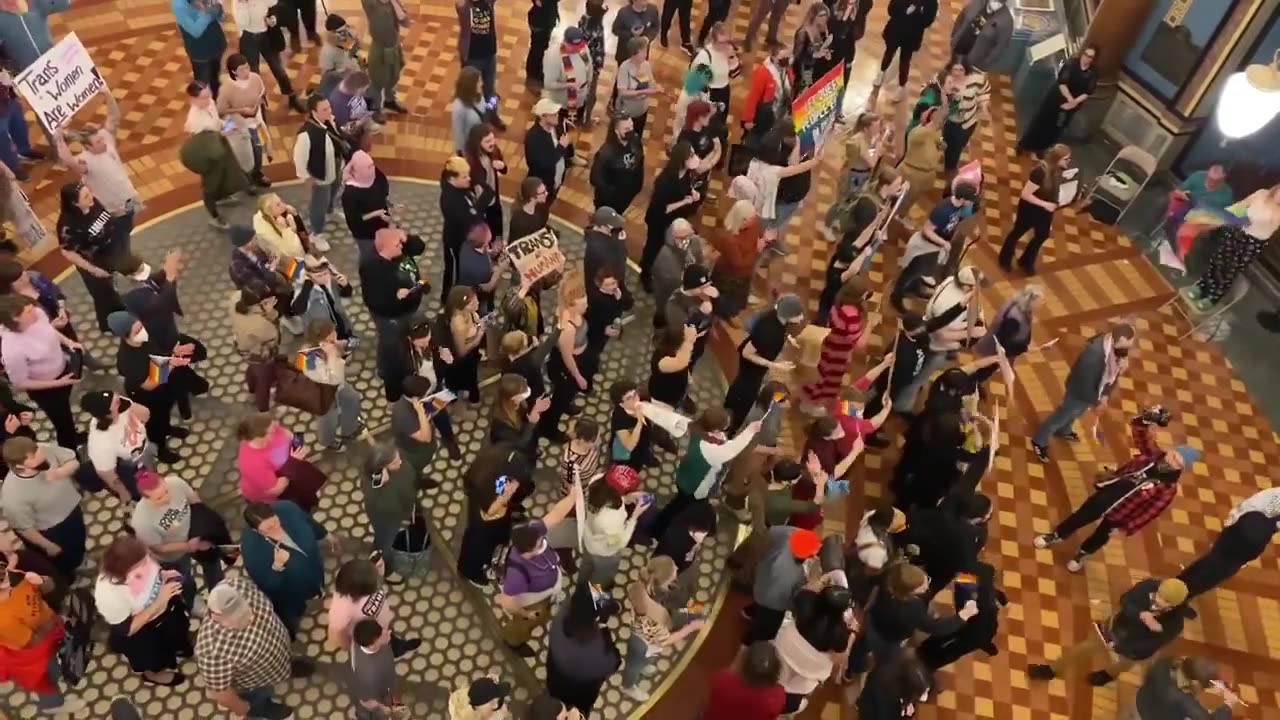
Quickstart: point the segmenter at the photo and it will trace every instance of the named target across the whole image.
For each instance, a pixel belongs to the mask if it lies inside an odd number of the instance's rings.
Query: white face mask
[[[133,341],[139,344],[146,343],[149,339],[149,334],[146,328],[142,327],[133,337]]]
[[[544,538],[540,538],[534,550],[534,555],[540,555],[548,551],[549,544],[547,538],[543,537]]]
[[[147,264],[143,263],[134,274],[130,276],[133,279],[139,281],[146,281],[152,273],[151,267]]]
[[[691,534],[692,539],[693,538],[696,543],[700,543],[706,538],[707,534],[706,532],[696,532]]]
[[[531,395],[531,390],[527,389],[524,392],[513,397],[513,401],[516,403],[521,403],[528,399]]]

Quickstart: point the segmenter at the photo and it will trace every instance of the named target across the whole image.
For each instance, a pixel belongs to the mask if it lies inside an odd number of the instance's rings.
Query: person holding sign
[[[1025,274],[1031,275],[1035,273],[1035,264],[1040,248],[1049,237],[1054,215],[1059,206],[1059,190],[1062,172],[1071,165],[1071,149],[1063,144],[1055,144],[1046,152],[1044,159],[1036,164],[1021,191],[1013,226],[1004,240],[999,255],[999,263],[1006,272],[1012,271],[1016,243],[1031,229],[1033,236],[1017,262]]]

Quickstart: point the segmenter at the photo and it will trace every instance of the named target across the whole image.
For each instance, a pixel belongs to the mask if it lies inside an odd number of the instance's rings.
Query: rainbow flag
[[[302,261],[297,258],[288,258],[281,262],[281,271],[290,283],[296,283],[300,281],[303,275],[305,269]]]
[[[318,366],[323,354],[321,350],[316,349],[297,352],[295,360],[295,367],[300,371],[315,370]]]
[[[975,574],[962,572],[957,574],[954,581],[957,585],[966,586],[975,589],[978,583],[978,579]]]
[[[163,384],[168,380],[171,369],[166,359],[153,357],[149,363],[147,377],[147,381],[159,384]]]
[[[847,400],[842,400],[837,403],[836,410],[837,416],[856,418],[861,417],[861,410],[854,402]]]

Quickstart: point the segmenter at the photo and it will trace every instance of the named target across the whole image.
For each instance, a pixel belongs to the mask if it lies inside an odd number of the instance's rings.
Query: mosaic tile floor
[[[517,699],[524,701],[545,677],[545,648],[540,630],[533,643],[539,659],[528,662],[499,647],[491,598],[456,576],[453,569],[465,515],[464,498],[458,479],[485,442],[489,394],[477,409],[456,409],[453,416],[464,459],[452,462],[443,451],[434,459],[433,472],[443,483],[424,498],[437,547],[426,579],[412,580],[394,590],[397,632],[423,639],[422,647],[399,664],[417,718],[443,718],[447,696],[458,682],[495,670],[518,685]],[[174,445],[185,458],[166,472],[184,478],[238,527],[243,501],[239,498],[234,427],[239,418],[253,411],[242,385],[243,369],[235,352],[223,308],[231,289],[225,270],[231,248],[224,237],[207,226],[204,211],[197,206],[134,234],[134,252],[156,264],[169,249],[179,249],[188,257],[188,272],[178,281],[184,311],[182,331],[207,343],[211,359],[201,369],[213,386],[208,397],[197,400],[191,436]],[[203,695],[198,679],[175,691],[142,684],[123,660],[101,647],[80,694],[100,717],[115,694],[133,694],[149,718],[221,717],[222,711]],[[297,651],[318,660],[322,671],[314,678],[294,681],[279,689],[284,701],[297,707],[297,718],[343,717],[349,704],[341,684],[347,666],[345,653],[326,648],[323,610],[305,619]],[[344,559],[357,556],[372,539],[360,501],[357,452],[350,448],[342,453],[325,453],[318,464],[330,477],[315,518],[344,539]],[[387,420],[386,406],[373,361],[374,329],[358,296],[348,307],[362,342],[349,366],[349,376],[362,397],[364,416],[376,435]],[[651,339],[647,324],[653,305],[646,295],[637,299],[638,322],[607,348],[601,364],[601,388],[619,379],[646,376]],[[392,197],[409,207],[407,226],[429,238],[439,236],[438,186],[395,181]],[[98,554],[128,515],[116,498],[94,498],[87,502],[91,554]],[[548,450],[531,508],[531,517],[549,509],[557,482],[555,454]],[[694,395],[704,405],[723,398],[725,384],[712,361],[699,365]],[[625,718],[636,703],[620,694],[616,675],[601,698],[598,716],[607,720]],[[355,248],[347,234],[330,223],[330,237],[342,237],[329,255],[345,274],[355,278]],[[708,568],[723,567],[734,530],[731,523],[722,523],[718,537],[707,546],[702,559]],[[581,265],[581,234],[562,225],[562,248],[570,263]],[[680,660],[683,652],[673,652],[656,660],[657,672],[643,680],[646,687],[656,687]],[[697,598],[711,604],[722,582],[719,573],[706,572],[698,583]],[[586,406],[585,415],[608,422],[608,394],[598,391]],[[93,331],[88,344],[99,357],[114,359],[117,343]],[[72,307],[90,307],[82,285],[73,275],[64,283]],[[634,579],[647,558],[647,552],[627,551],[621,573]],[[649,488],[661,496],[669,493],[675,458],[667,455],[665,468],[651,477],[668,479]],[[300,204],[305,200],[299,186],[278,188],[287,202]],[[290,427],[307,428],[307,420],[293,410],[280,415]],[[229,213],[231,222],[248,220],[248,202]],[[114,377],[93,376],[90,387],[112,387]],[[438,250],[427,254],[425,267],[440,268]],[[628,632],[614,620],[616,637],[623,641]],[[339,561],[329,558],[329,581]],[[546,308],[554,308],[554,293],[548,293]],[[21,695],[9,698],[15,707],[22,707]],[[194,662],[183,669],[194,678]],[[626,582],[619,580],[618,600]]]
[[[1073,210],[1059,212],[1051,242],[1043,249],[1038,280],[1048,289],[1048,301],[1037,318],[1037,338],[1063,337],[1057,348],[1020,362],[1018,385],[992,391],[1013,414],[1003,429],[1004,450],[982,488],[997,500],[989,553],[1013,602],[1003,618],[999,657],[966,659],[944,673],[937,704],[921,710],[924,720],[987,717],[1027,720],[1110,719],[1130,704],[1138,676],[1129,672],[1112,687],[1096,690],[1076,681],[1029,685],[1022,668],[1086,633],[1090,615],[1102,615],[1135,578],[1171,573],[1205,548],[1234,502],[1271,483],[1280,458],[1273,432],[1216,346],[1176,339],[1186,328],[1158,309],[1171,291],[1127,238]],[[54,21],[55,34],[74,28],[99,63],[125,114],[120,147],[154,216],[199,200],[191,177],[175,159],[185,111],[181,93],[188,73],[168,3],[161,0],[82,0]],[[1193,438],[1208,458],[1190,475],[1170,513],[1137,538],[1109,546],[1079,577],[1064,572],[1060,554],[1032,549],[1029,542],[1084,496],[1095,469],[1128,453],[1122,415],[1153,399],[1171,404],[1180,418],[1164,439]],[[1201,615],[1175,649],[1213,655],[1229,670],[1249,705],[1245,717],[1280,720],[1280,557],[1271,553],[1197,606]],[[442,160],[452,152],[446,108],[456,73],[455,14],[450,2],[411,3],[415,25],[405,33],[406,67],[400,94],[414,114],[393,120],[373,151],[388,174],[437,179]],[[1055,463],[1043,467],[1030,459],[1026,436],[1059,398],[1062,378],[1085,336],[1120,315],[1135,315],[1141,334],[1133,370],[1123,383],[1119,409],[1106,419],[1102,445],[1054,446]],[[969,146],[968,157],[980,157],[990,182],[982,196],[988,236],[969,256],[996,281],[982,294],[989,312],[1029,281],[1001,274],[994,257],[1029,166],[1013,153],[1016,127],[1009,79],[993,77],[992,123],[981,127]],[[521,141],[535,96],[524,90],[521,74],[528,41],[524,3],[499,3],[499,89],[510,130],[499,141],[512,169],[505,191],[523,175]],[[788,259],[784,285],[811,300],[820,289],[827,248],[811,230],[834,196],[838,154],[814,173],[813,191],[790,231],[796,250]],[[739,621],[726,613],[712,630],[698,657],[648,714],[683,720],[694,716],[709,673],[732,658]],[[859,49],[846,102],[855,108],[866,100],[883,45],[880,35],[887,3],[877,2]],[[963,0],[946,0],[913,63],[911,89],[942,66],[947,56],[948,34]],[[897,452],[868,456],[846,508],[852,516],[882,492]],[[35,167],[26,189],[50,225],[65,171],[47,164]],[[559,197],[556,213],[580,226],[592,206],[584,172],[574,172]],[[661,102],[650,116],[647,166],[654,174],[663,159],[671,102]],[[271,117],[285,144],[268,173],[277,180],[293,176],[285,154],[299,117],[286,115],[275,97]],[[652,58],[659,84],[674,89],[688,60],[674,48],[654,50]],[[852,718],[838,688],[822,688],[803,718]],[[902,239],[899,235],[876,261],[869,277],[879,286],[892,280]],[[699,229],[710,236],[722,211],[723,180],[716,178]],[[310,48],[291,61],[295,79],[315,80],[316,52]],[[362,15],[355,0],[333,0],[327,5],[360,27]],[[751,2],[738,2],[729,21],[739,37],[745,32]],[[631,237],[642,238],[643,196],[629,213]],[[575,22],[582,8],[578,0],[562,0],[562,18]],[[781,37],[790,38],[804,7],[791,7]],[[578,140],[582,149],[601,141],[597,128]],[[906,109],[881,100],[875,109],[898,116]],[[226,468],[227,453],[211,451],[205,461]],[[745,80],[734,84],[734,111],[745,94]],[[706,8],[695,2],[695,28]],[[610,83],[614,65],[608,62],[602,82]],[[486,654],[465,649],[460,656],[477,659]],[[98,511],[120,514],[112,501]],[[839,512],[828,512],[829,523],[840,525]],[[883,328],[871,348],[883,349]]]

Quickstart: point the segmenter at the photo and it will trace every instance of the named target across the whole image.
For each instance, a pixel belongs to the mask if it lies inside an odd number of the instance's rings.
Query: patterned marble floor
[[[1273,432],[1217,347],[1177,338],[1184,330],[1170,313],[1157,311],[1171,290],[1126,238],[1072,210],[1063,210],[1041,259],[1038,279],[1048,289],[1048,302],[1037,319],[1037,338],[1063,337],[1052,351],[1020,361],[1017,387],[993,389],[1013,417],[1003,426],[1004,450],[982,488],[997,501],[988,552],[1013,600],[1002,623],[999,657],[964,660],[945,673],[937,705],[923,709],[922,718],[1110,719],[1130,703],[1138,675],[1130,672],[1112,687],[1096,690],[1076,681],[1030,686],[1021,668],[1086,633],[1089,617],[1102,615],[1135,578],[1172,572],[1207,547],[1233,503],[1270,483],[1280,458]],[[125,114],[120,146],[155,216],[199,199],[191,178],[175,160],[185,110],[180,92],[188,73],[168,5],[162,0],[86,0],[55,20],[55,33],[75,29],[98,61]],[[1189,438],[1206,451],[1206,460],[1187,478],[1173,509],[1145,533],[1124,543],[1113,543],[1080,577],[1066,574],[1059,554],[1031,549],[1030,540],[1082,498],[1096,468],[1127,454],[1123,415],[1154,399],[1171,404],[1179,417],[1164,440]],[[1276,720],[1280,701],[1280,560],[1272,553],[1199,604],[1200,617],[1175,649],[1212,655],[1226,665],[1249,705],[1246,716]],[[389,174],[434,179],[451,148],[446,108],[456,74],[455,17],[451,3],[437,0],[410,8],[416,23],[404,37],[408,65],[400,90],[413,115],[393,120],[373,152]],[[1038,419],[1052,408],[1071,360],[1089,334],[1120,315],[1132,315],[1140,330],[1140,342],[1117,404],[1105,423],[1102,445],[1054,446],[1055,463],[1044,467],[1030,460],[1025,440]],[[1010,219],[1027,163],[1013,154],[1016,127],[1008,78],[995,77],[991,124],[981,128],[968,149],[992,179],[983,195],[988,241],[979,244],[969,256],[996,281],[983,294],[989,312],[1028,281],[1004,276],[995,264],[995,247]],[[524,91],[521,75],[527,41],[524,3],[500,4],[499,90],[510,129],[500,141],[516,179],[523,174],[520,143],[535,96]],[[798,249],[789,259],[784,283],[811,300],[820,288],[827,247],[811,230],[833,197],[838,156],[815,173],[813,191],[790,231]],[[710,671],[731,658],[738,622],[728,613],[717,623],[696,659],[648,714],[676,720],[692,717]],[[881,51],[886,2],[876,3],[857,57],[847,103],[855,107],[865,99]],[[943,0],[942,9],[912,67],[912,89],[945,63],[948,31],[963,2]],[[846,509],[853,515],[879,494],[897,452],[869,456]],[[26,190],[50,223],[64,171],[47,164],[36,168]],[[581,224],[591,208],[590,191],[583,173],[573,173],[555,211],[571,223]],[[670,103],[659,103],[649,121],[648,166],[653,173],[661,161],[670,122]],[[661,85],[673,89],[688,60],[682,53],[654,48],[653,61]],[[804,717],[852,717],[837,688],[825,688]],[[901,238],[872,267],[871,280],[880,287],[892,279]],[[710,236],[725,205],[717,200],[724,184],[717,179],[699,229]],[[315,78],[315,51],[309,49],[291,62],[296,78]],[[298,116],[285,116],[278,104],[272,115],[287,147]],[[328,7],[361,25],[359,5],[352,0],[333,0]],[[737,2],[730,21],[740,37],[745,32],[750,2]],[[632,237],[642,237],[643,197],[630,213]],[[269,171],[276,179],[293,176],[282,151]],[[580,11],[580,2],[563,0],[562,17],[573,22]],[[782,37],[789,37],[804,9],[792,7]],[[578,140],[583,149],[601,140],[598,128]],[[745,92],[744,80],[734,86],[735,112]],[[902,111],[882,102],[877,109],[893,115]],[[884,349],[883,329],[870,350]],[[694,27],[705,9],[698,3]]]
[[[524,661],[500,646],[491,598],[459,578],[453,570],[466,512],[459,477],[486,442],[488,393],[477,409],[455,409],[453,416],[464,457],[456,462],[439,452],[432,469],[442,486],[425,494],[434,544],[431,570],[425,578],[412,580],[393,590],[397,632],[424,640],[421,648],[400,663],[400,673],[409,681],[406,696],[418,718],[444,718],[446,697],[458,684],[494,669],[518,686],[517,700],[525,701],[545,678],[543,632],[534,637],[537,660]],[[187,271],[178,282],[184,310],[183,331],[206,343],[211,357],[201,370],[213,385],[209,396],[197,400],[191,436],[174,444],[184,459],[166,471],[187,481],[238,528],[243,502],[239,496],[234,429],[239,419],[253,411],[243,388],[243,369],[233,344],[224,306],[232,289],[225,270],[231,248],[224,236],[208,227],[203,210],[196,206],[134,234],[134,252],[156,264],[169,249],[181,250],[187,257]],[[122,693],[133,695],[149,718],[221,717],[222,711],[204,695],[198,679],[175,691],[142,684],[122,660],[101,645],[81,694],[100,718],[111,698]],[[349,704],[344,691],[345,654],[327,647],[323,611],[319,609],[304,621],[297,651],[318,660],[322,671],[314,678],[292,681],[280,692],[301,718],[345,717]],[[315,518],[344,539],[344,559],[358,556],[372,539],[359,494],[359,447],[323,454],[318,464],[330,477]],[[348,304],[357,334],[364,338],[348,370],[363,400],[363,414],[376,435],[385,436],[386,406],[374,363],[374,328],[359,299]],[[601,388],[621,379],[646,376],[651,340],[647,322],[653,307],[646,295],[638,300],[635,312],[642,319],[607,349],[601,364]],[[438,185],[395,181],[392,197],[409,207],[407,225],[428,238],[439,234]],[[91,556],[96,557],[129,516],[115,498],[93,497],[86,504]],[[549,509],[558,481],[555,453],[543,446],[548,458],[538,476],[531,517]],[[704,405],[722,398],[725,385],[713,361],[699,366],[694,397]],[[616,675],[601,698],[599,718],[626,718],[637,704],[619,692]],[[722,522],[718,536],[707,545],[703,558],[707,568],[723,567],[736,529]],[[344,273],[356,278],[354,243],[331,223],[331,237],[341,237],[329,255]],[[657,671],[644,680],[646,687],[657,687],[681,660],[689,645],[656,659]],[[723,583],[719,573],[707,572],[698,580],[697,599],[711,605]],[[563,250],[570,263],[581,264],[582,242],[579,232],[561,225]],[[87,344],[96,355],[113,361],[117,342],[93,331]],[[606,392],[596,392],[583,413],[607,423],[609,406]],[[666,479],[650,489],[662,496],[670,494],[675,458],[666,455],[664,469],[651,475]],[[643,551],[627,551],[621,573],[635,579],[648,556]],[[83,285],[73,277],[64,284],[72,307],[90,307]],[[309,431],[307,419],[292,410],[280,415],[287,425]],[[286,201],[300,205],[305,199],[300,186],[278,188]],[[93,388],[118,386],[113,374],[93,376],[86,384]],[[229,215],[231,222],[249,220],[247,202]],[[441,267],[438,248],[426,255],[426,267]],[[0,718],[7,702],[21,709],[22,695],[0,700]],[[341,559],[328,559],[330,581]],[[547,293],[545,308],[554,308],[554,293]],[[614,619],[616,637],[627,637]],[[193,662],[183,669],[196,678]],[[96,570],[85,563],[85,579]]]

